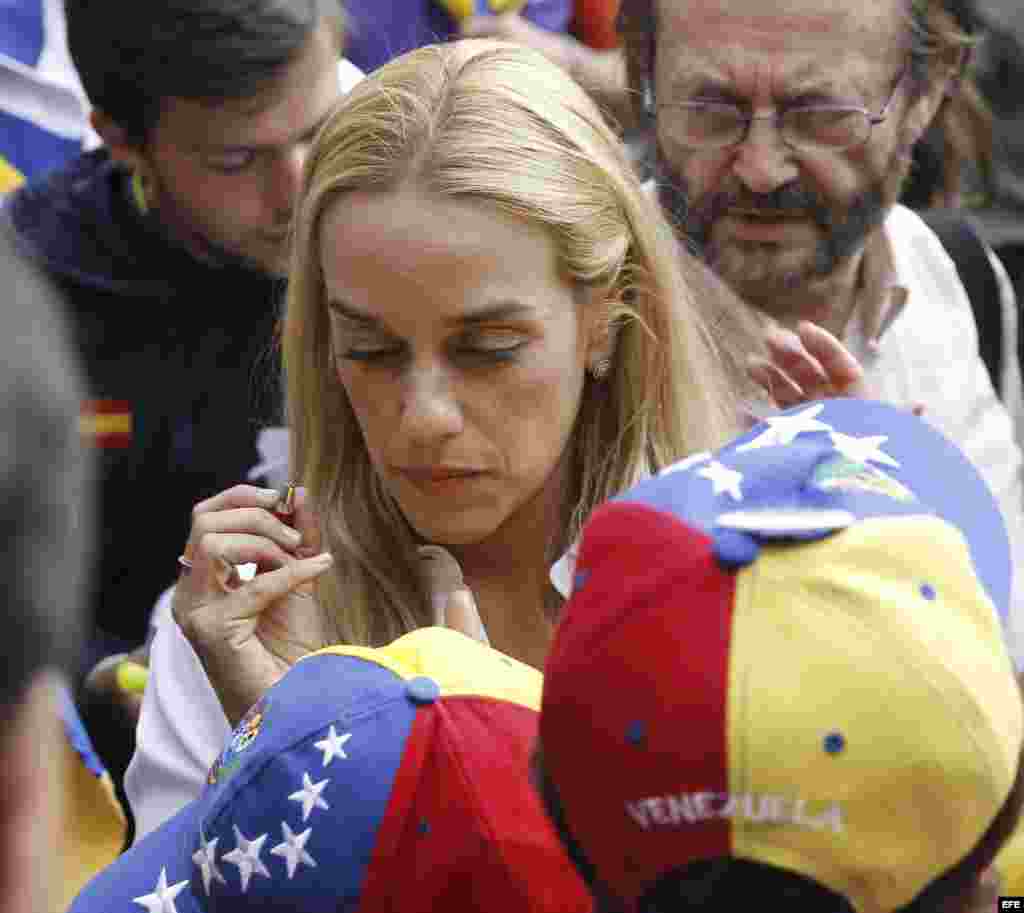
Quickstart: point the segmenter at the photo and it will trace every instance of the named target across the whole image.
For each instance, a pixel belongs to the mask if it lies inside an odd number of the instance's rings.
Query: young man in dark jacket
[[[100,563],[91,604],[93,635],[80,663],[84,673],[102,656],[130,649],[145,641],[153,600],[177,576],[174,558],[187,535],[192,504],[242,480],[256,461],[259,429],[277,420],[270,356],[286,267],[290,213],[308,143],[356,72],[341,57],[342,15],[337,0],[186,0],[126,5],[108,0],[67,0],[69,49],[93,108],[91,121],[105,145],[13,193],[4,206],[19,245],[56,280],[69,302],[75,341],[84,361],[89,399],[82,403],[82,430],[97,452],[101,481],[96,549]],[[107,757],[114,773],[122,764]]]

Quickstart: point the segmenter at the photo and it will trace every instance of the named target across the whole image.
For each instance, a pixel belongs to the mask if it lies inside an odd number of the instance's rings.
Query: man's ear
[[[144,164],[144,156],[139,145],[131,140],[127,131],[104,112],[94,108],[89,115],[90,124],[108,149],[113,159],[126,166],[129,170],[136,171]]]

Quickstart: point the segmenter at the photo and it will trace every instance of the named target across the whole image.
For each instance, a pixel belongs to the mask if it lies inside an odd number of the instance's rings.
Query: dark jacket
[[[97,581],[91,607],[99,632],[137,645],[145,639],[149,612],[158,594],[178,577],[177,557],[186,543],[194,503],[243,480],[257,460],[255,442],[259,427],[275,423],[279,413],[272,344],[284,283],[239,264],[208,265],[198,261],[183,247],[167,239],[153,218],[142,215],[130,197],[129,178],[102,149],[78,157],[41,181],[22,187],[4,207],[22,248],[39,260],[65,293],[93,402],[84,405],[87,416],[98,409],[105,418],[89,419],[86,435],[98,451],[101,479]]]

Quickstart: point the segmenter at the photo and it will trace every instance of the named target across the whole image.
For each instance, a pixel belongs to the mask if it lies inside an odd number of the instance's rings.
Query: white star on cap
[[[302,821],[306,821],[314,807],[329,810],[329,804],[321,797],[321,793],[330,781],[326,779],[315,784],[311,780],[310,775],[306,771],[303,775],[303,788],[289,795],[289,800],[302,802]]]
[[[737,448],[737,452],[765,447],[790,445],[800,433],[818,431],[832,431],[831,426],[819,421],[815,418],[824,408],[824,404],[819,403],[792,415],[775,416],[764,419],[770,427],[753,440]]]
[[[255,873],[267,877],[271,877],[269,872],[259,858],[262,846],[268,835],[264,834],[253,840],[248,840],[241,832],[235,824],[234,831],[238,847],[221,857],[223,861],[229,862],[237,866],[240,872],[242,893],[246,893],[251,876]]]
[[[701,469],[696,474],[709,480],[713,483],[713,494],[718,495],[726,492],[736,501],[743,500],[741,485],[743,474],[735,470],[729,468],[717,461],[712,461],[708,466]]]
[[[311,834],[311,827],[298,835],[294,834],[286,822],[282,822],[282,830],[284,841],[271,849],[271,854],[283,857],[287,864],[288,878],[291,879],[300,863],[313,867],[317,866],[315,861],[304,848]]]
[[[188,880],[182,881],[170,886],[167,885],[166,869],[165,866],[162,870],[153,893],[133,899],[133,903],[146,908],[149,913],[178,913],[174,901],[176,897],[188,884]]]
[[[708,461],[712,457],[709,451],[703,451],[677,461],[662,469],[658,474],[659,476],[687,470],[698,464]]]
[[[219,836],[208,842],[201,836],[202,845],[192,856],[194,864],[200,867],[204,886],[204,891],[209,897],[211,880],[214,880],[222,884],[226,884],[226,880],[216,866],[215,851]]]
[[[882,444],[889,439],[885,435],[858,437],[847,435],[840,432],[832,431],[830,435],[836,450],[844,456],[853,461],[866,464],[870,461],[894,467],[901,466],[898,462],[880,449]]]
[[[332,723],[326,738],[315,743],[314,746],[318,749],[324,752],[322,765],[325,767],[329,765],[336,756],[344,759],[348,758],[343,749],[344,744],[352,737],[352,733],[347,733],[341,736],[337,734],[335,728]]]

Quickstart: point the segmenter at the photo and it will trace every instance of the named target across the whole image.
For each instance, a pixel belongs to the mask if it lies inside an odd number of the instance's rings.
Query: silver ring
[[[178,556],[177,561],[180,566],[184,569],[183,573],[187,573],[193,569],[194,565],[192,561],[183,554]]]

